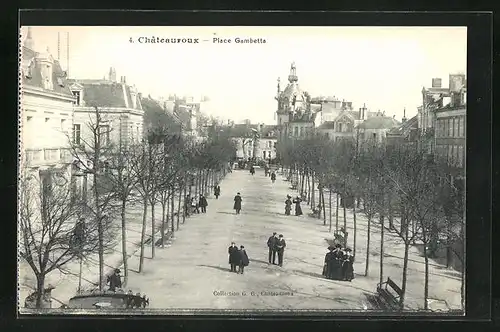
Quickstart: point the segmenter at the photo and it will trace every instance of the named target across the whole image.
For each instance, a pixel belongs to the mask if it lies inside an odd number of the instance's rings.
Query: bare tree
[[[70,151],[79,169],[92,176],[92,196],[86,197],[87,201],[83,202],[87,212],[97,221],[99,242],[99,287],[101,291],[105,285],[104,266],[104,254],[107,246],[105,236],[106,230],[103,224],[112,217],[113,210],[112,203],[114,198],[114,194],[110,187],[110,183],[108,177],[108,169],[106,166],[107,161],[110,157],[114,148],[110,138],[112,130],[102,110],[98,107],[94,106],[94,112],[90,113],[85,126],[87,128],[86,133],[79,138],[70,138]]]
[[[20,256],[27,262],[34,273],[37,281],[35,302],[36,308],[42,308],[45,289],[45,280],[47,275],[54,270],[61,270],[69,263],[77,259],[93,254],[99,250],[98,222],[94,219],[85,220],[80,218],[80,205],[72,199],[71,189],[66,179],[56,174],[47,174],[41,184],[36,178],[25,173],[19,183],[19,218],[20,240],[19,248]]]

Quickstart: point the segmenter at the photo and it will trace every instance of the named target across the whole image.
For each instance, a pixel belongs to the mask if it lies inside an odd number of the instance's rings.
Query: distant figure
[[[343,280],[345,280],[351,282],[354,277],[353,265],[354,261],[354,256],[352,255],[352,251],[349,247],[344,250],[344,254],[342,268],[342,272]]]
[[[269,173],[269,166],[267,165],[266,164],[264,168],[265,174],[266,178],[267,177]]]
[[[238,247],[235,244],[235,242],[231,242],[231,246],[228,249],[229,258],[229,262],[231,269],[230,271],[233,272],[237,272],[236,269],[236,267],[239,263],[240,259]]]
[[[298,216],[302,215],[303,214],[302,211],[300,204],[302,201],[300,197],[298,195],[293,201],[293,202],[295,205],[295,215]]]
[[[241,245],[240,248],[239,253],[240,257],[239,262],[239,266],[238,273],[243,274],[244,272],[244,267],[248,266],[249,264],[249,259],[247,254],[245,250],[243,245]]]
[[[273,231],[273,235],[268,239],[267,244],[269,250],[269,254],[268,258],[269,264],[271,264],[275,265],[276,256],[277,248],[277,240],[278,242],[277,233]]]
[[[290,215],[292,203],[291,196],[287,195],[287,198],[285,202],[285,215]]]
[[[282,234],[280,234],[276,244],[278,256],[278,264],[281,268],[283,264],[284,252],[286,245],[285,239],[284,238]]]
[[[193,208],[194,212],[198,214],[200,213],[199,208],[198,202],[196,202],[195,197],[192,197],[191,200],[191,207]]]
[[[250,172],[252,176],[255,174],[255,169],[253,165],[250,167]]]
[[[333,251],[334,251],[335,247],[331,246],[328,247],[329,252],[325,255],[323,274],[327,279],[333,279],[334,277],[334,263],[335,259]]]
[[[188,216],[190,215],[191,203],[191,198],[189,194],[187,194],[184,201],[184,211],[186,216]]]
[[[217,200],[220,195],[220,187],[221,186],[218,185],[214,186],[214,194],[216,198]]]
[[[236,214],[240,214],[241,208],[242,199],[240,195],[240,193],[236,193],[238,194],[234,197],[234,204],[233,209],[236,210]]]
[[[206,208],[208,205],[208,203],[204,195],[200,194],[199,203],[200,208],[201,206],[201,211],[202,213],[206,213]]]
[[[271,173],[271,179],[272,183],[275,183],[276,179],[276,175],[274,171]]]
[[[108,276],[107,281],[110,285],[109,290],[115,292],[117,288],[121,288],[122,286],[121,278],[120,273],[121,272],[120,269],[115,269],[114,273],[112,275]]]

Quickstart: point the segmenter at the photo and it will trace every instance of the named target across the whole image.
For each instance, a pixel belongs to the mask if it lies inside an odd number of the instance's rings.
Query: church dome
[[[280,101],[283,105],[306,103],[307,99],[305,94],[300,88],[298,84],[298,77],[296,74],[296,70],[295,63],[291,63],[290,73],[288,77],[289,84],[286,87],[283,92],[281,92],[279,97]]]

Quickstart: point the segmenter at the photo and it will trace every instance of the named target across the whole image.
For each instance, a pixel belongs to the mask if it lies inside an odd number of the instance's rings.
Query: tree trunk
[[[121,212],[121,216],[122,246],[122,257],[123,261],[124,277],[123,283],[125,287],[128,280],[128,265],[127,246],[126,225],[126,199],[122,200]],[[81,263],[81,258],[80,261]]]
[[[405,247],[404,254],[403,266],[402,287],[402,294],[400,300],[400,307],[403,308],[404,306],[405,297],[406,293],[407,278],[408,266],[408,260],[410,241],[408,240],[409,230],[408,219],[406,215],[402,215],[401,218],[405,221],[401,223],[404,224],[404,240]]]
[[[185,177],[183,184],[183,202],[182,202],[184,205],[185,206],[186,202],[187,181]],[[182,213],[182,221],[183,225],[185,223],[186,215],[185,207],[184,208],[183,206]]]
[[[182,190],[182,185],[183,184],[179,183],[179,192],[178,199],[177,216],[177,231],[179,228],[180,220],[181,208]]]
[[[339,210],[339,195],[340,194],[336,193],[336,216],[335,214],[336,220],[336,232],[338,232],[339,228],[339,222],[338,218]]]
[[[380,273],[379,279],[380,285],[383,281],[383,270],[384,250],[384,217],[382,214],[380,217],[380,222],[381,228],[380,237],[380,269],[379,273]]]
[[[343,228],[344,226],[344,231],[347,232],[347,227],[346,210],[346,199],[344,194],[343,197],[343,219],[344,223]]]
[[[171,227],[172,235],[174,232],[174,221],[175,201],[174,203],[175,195],[175,190],[173,186],[171,189],[172,196],[171,203],[171,208],[170,206],[171,214]]]
[[[152,228],[151,241],[151,257],[152,259],[155,258],[155,207],[154,200],[151,205],[151,211],[152,215],[151,224]]]
[[[427,239],[427,231],[424,226],[423,228],[422,226],[423,244],[423,249],[425,266],[424,281],[424,310],[428,310],[428,300],[429,278],[429,254],[427,246],[428,246],[429,239]]]
[[[371,223],[371,216],[369,216],[367,220],[367,239],[366,256],[365,275],[366,276],[368,276],[369,268],[370,247]]]
[[[165,222],[166,218],[165,213],[166,215],[166,204],[165,200],[162,199],[161,206],[162,204],[162,224],[161,228],[162,248],[164,248],[165,226]]]
[[[321,205],[323,212],[323,217],[324,225],[326,225],[326,206],[325,202],[324,193],[323,187],[321,187],[321,193],[320,191],[321,197]]]
[[[309,171],[305,174],[307,174],[307,202],[310,206],[311,199],[310,201],[311,195],[311,184],[310,173]]]
[[[353,207],[353,245],[353,249],[352,247],[353,252],[353,256],[357,255],[356,254],[356,249],[357,231],[357,227],[356,210],[356,204],[354,204]]]
[[[45,274],[43,273],[37,273],[36,276],[37,282],[37,286],[36,293],[37,291],[36,300],[36,308],[41,308],[44,306],[42,305],[44,294]]]
[[[100,202],[100,196],[98,182],[96,174],[95,173],[93,177],[94,181],[93,186],[94,190],[95,202],[95,216],[97,221],[98,239],[98,249],[99,271],[99,290],[103,291],[105,279],[104,278],[104,231],[103,226],[101,209]],[[97,172],[97,170],[94,171]]]
[[[329,232],[333,231],[332,230],[332,191],[330,188],[329,193]]]
[[[311,197],[311,205],[313,208],[313,210],[316,206],[315,191],[316,193],[315,180],[315,176],[314,172],[312,172],[311,177],[312,188]],[[321,198],[317,199],[321,202]]]
[[[139,272],[140,274],[143,270],[144,258],[145,240],[146,234],[147,216],[148,198],[146,197],[144,198],[143,207],[143,221],[141,235],[141,242],[140,257],[139,268]]]

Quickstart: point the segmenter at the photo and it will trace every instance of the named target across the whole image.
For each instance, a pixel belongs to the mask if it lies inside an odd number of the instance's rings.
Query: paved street
[[[221,185],[222,196],[218,200],[210,199],[207,215],[196,215],[187,220],[170,245],[164,249],[159,249],[155,260],[147,260],[143,274],[131,273],[128,288],[147,294],[151,300],[151,308],[191,309],[195,308],[216,309],[362,309],[368,305],[364,293],[374,293],[378,279],[377,240],[378,230],[374,229],[370,276],[364,278],[364,254],[366,238],[363,234],[363,220],[359,221],[360,233],[358,240],[359,259],[354,265],[356,277],[351,283],[323,279],[321,273],[327,246],[326,238],[332,238],[322,221],[306,216],[310,210],[304,205],[304,217],[283,216],[284,197],[287,193],[294,194],[280,175],[274,185],[259,169],[253,178],[247,171],[237,170],[227,176]],[[459,301],[460,281],[444,272],[435,272],[439,267],[431,266],[431,296],[436,295],[433,286],[438,284],[438,296],[454,297],[453,302]],[[267,264],[266,240],[274,231],[284,234],[287,244],[283,268]],[[244,245],[250,258],[250,263],[243,276],[229,272],[227,248],[233,239],[239,245]],[[423,292],[423,265],[412,259],[409,264],[408,304],[413,307],[418,305],[417,300]],[[398,280],[401,274],[402,259],[389,256],[386,260],[386,274]],[[233,197],[237,192],[241,192],[243,203],[241,215],[235,215],[232,209]],[[136,265],[137,257],[131,260],[131,268]],[[396,245],[387,239],[388,247]],[[275,292],[282,295],[270,295]]]

